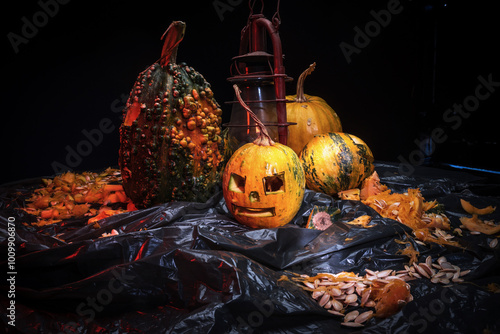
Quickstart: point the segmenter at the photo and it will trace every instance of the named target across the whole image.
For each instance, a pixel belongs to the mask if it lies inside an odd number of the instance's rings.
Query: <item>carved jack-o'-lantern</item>
[[[300,161],[294,151],[287,146],[272,141],[263,125],[257,118],[256,122],[261,129],[259,137],[252,143],[247,143],[234,152],[227,164],[223,176],[223,193],[228,209],[239,222],[245,225],[256,228],[270,228],[282,226],[290,222],[300,208],[305,190],[305,177]],[[235,87],[236,94],[240,102],[250,114],[251,110],[244,104],[239,95],[239,89]]]

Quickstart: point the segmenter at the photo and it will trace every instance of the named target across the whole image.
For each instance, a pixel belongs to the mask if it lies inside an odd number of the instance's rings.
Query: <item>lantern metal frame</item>
[[[287,130],[288,126],[296,123],[291,123],[287,122],[286,108],[286,97],[285,82],[293,80],[285,74],[285,68],[283,62],[283,57],[281,40],[279,34],[280,19],[279,16],[279,0],[277,10],[272,19],[272,21],[267,19],[262,13],[258,14],[253,14],[253,7],[255,1],[250,6],[250,13],[247,24],[243,29],[241,33],[240,47],[238,56],[232,58],[233,62],[230,69],[231,77],[227,80],[233,84],[243,83],[257,86],[261,85],[274,85],[274,94],[273,98],[248,100],[244,98],[244,101],[251,107],[252,103],[275,103],[276,107],[276,122],[271,123],[266,120],[260,120],[268,127],[277,127],[278,131],[278,141],[282,144],[286,145],[288,132]],[[225,124],[228,128],[235,127],[243,127],[248,128],[256,125],[250,121],[245,124],[236,124],[232,118],[230,123]],[[272,54],[267,52],[268,46],[268,35],[272,46]],[[237,101],[226,102],[230,104],[238,103]],[[262,11],[264,6],[262,0]]]

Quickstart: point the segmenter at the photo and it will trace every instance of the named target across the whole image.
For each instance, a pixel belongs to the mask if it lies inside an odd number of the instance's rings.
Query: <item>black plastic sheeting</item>
[[[282,275],[351,271],[364,275],[364,270],[403,269],[409,258],[396,253],[405,246],[393,240],[406,240],[410,229],[394,220],[382,218],[372,209],[356,201],[340,201],[319,193],[307,191],[300,211],[289,225],[272,229],[250,229],[237,223],[228,213],[221,192],[205,203],[171,203],[106,218],[97,230],[77,219],[37,229],[20,224],[34,219],[16,209],[29,191],[39,185],[32,180],[0,189],[0,235],[2,279],[1,303],[4,310],[9,306],[7,276],[7,217],[16,217],[15,327],[9,326],[8,312],[1,315],[2,325],[11,332],[34,333],[421,333],[500,333],[500,293],[491,292],[486,286],[500,285],[500,245],[493,249],[488,246],[494,236],[464,234],[457,238],[466,248],[445,247],[434,244],[423,246],[412,241],[422,261],[430,254],[434,260],[443,255],[463,270],[472,269],[463,282],[446,286],[432,283],[427,278],[409,281],[414,299],[395,315],[385,319],[372,318],[361,328],[347,328],[340,325],[342,320],[323,309],[299,286],[291,280],[279,280]],[[436,199],[444,205],[454,228],[460,225],[458,218],[464,214],[458,199],[463,198],[478,206],[494,205],[500,209],[499,186],[465,173],[418,167],[410,177],[398,174],[396,164],[377,163],[376,168],[383,183],[397,192],[419,187],[426,200]],[[339,207],[343,217],[326,231],[308,230],[303,227],[314,205]],[[363,214],[372,215],[373,228],[356,227],[343,223]],[[100,238],[103,233],[117,229],[120,235]],[[498,211],[483,218],[500,222]]]

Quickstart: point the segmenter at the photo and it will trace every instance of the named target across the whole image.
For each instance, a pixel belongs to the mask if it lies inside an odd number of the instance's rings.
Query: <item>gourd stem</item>
[[[184,36],[186,24],[181,21],[173,21],[163,35],[161,39],[165,41],[163,46],[160,61],[159,59],[161,65],[164,66],[168,65],[170,62],[175,63],[176,61],[177,50],[179,44],[182,40]]]
[[[297,83],[296,97],[295,101],[298,102],[306,102],[307,100],[304,94],[304,82],[306,77],[314,71],[316,64],[315,62],[309,66],[309,68],[304,71],[299,77]]]
[[[238,86],[235,83],[233,86],[237,98],[242,107],[246,110],[257,125],[260,131],[259,136],[255,139],[253,143],[257,145],[264,146],[271,146],[275,144],[275,143],[270,136],[265,126],[245,103],[241,97],[241,92]]]

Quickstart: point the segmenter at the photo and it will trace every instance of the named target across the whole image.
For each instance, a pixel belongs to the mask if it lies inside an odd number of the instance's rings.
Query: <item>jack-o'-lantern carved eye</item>
[[[245,192],[245,188],[246,178],[234,173],[232,173],[229,180],[228,189],[231,191],[239,193],[243,193]]]
[[[285,191],[285,183],[284,172],[281,172],[283,173],[273,175],[273,176],[264,177],[263,180],[264,184],[264,188],[266,195],[273,194],[284,193]]]

